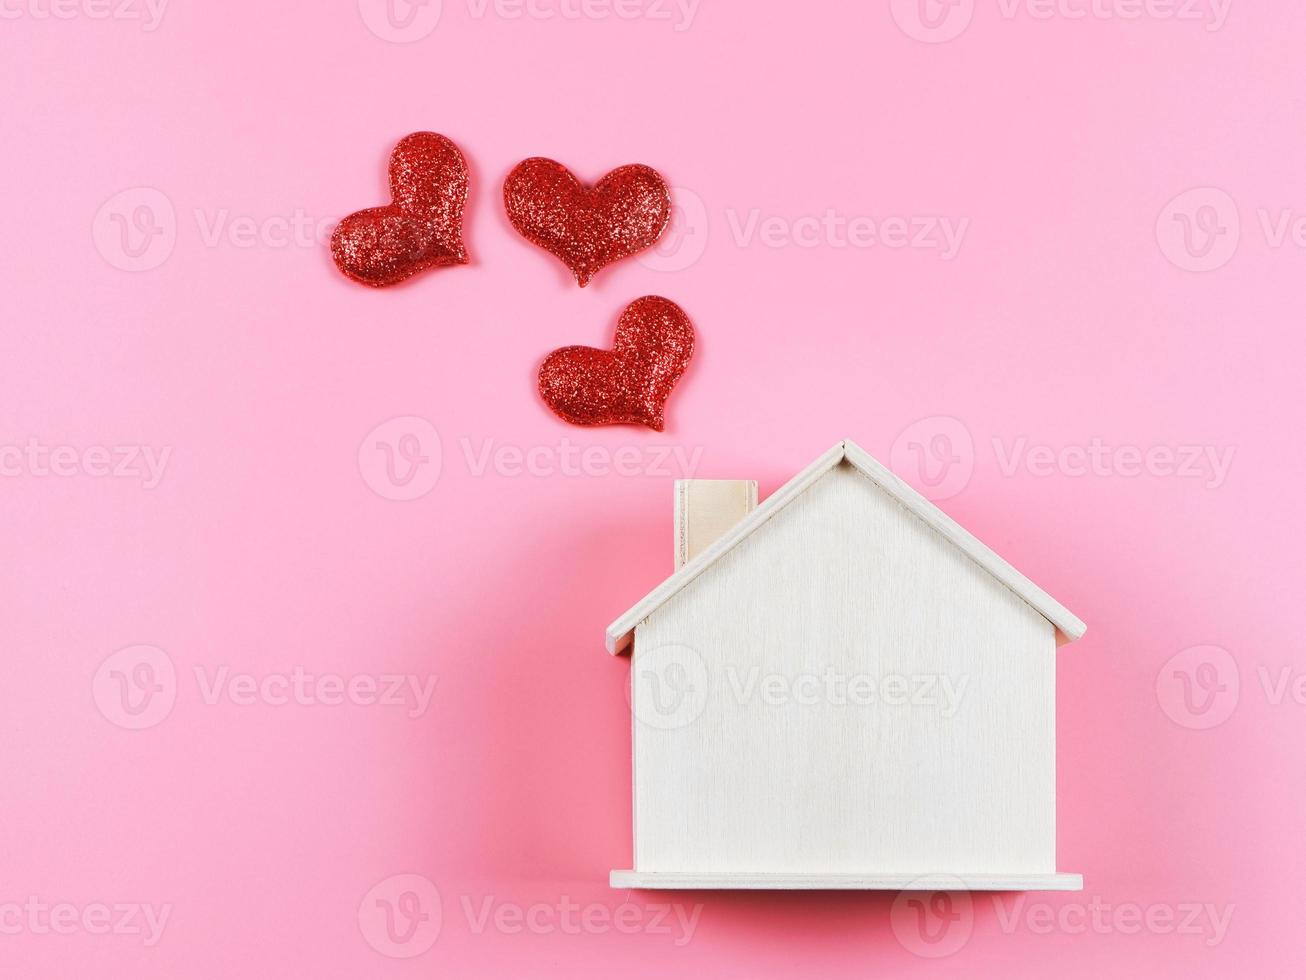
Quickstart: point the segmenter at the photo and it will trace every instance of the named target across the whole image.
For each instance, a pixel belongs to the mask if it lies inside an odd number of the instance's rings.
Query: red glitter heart
[[[609,264],[654,246],[665,231],[671,218],[671,197],[665,181],[654,169],[641,165],[622,166],[608,174],[593,187],[586,187],[563,165],[545,158],[531,158],[518,165],[506,179],[504,189],[505,205],[510,222],[527,240],[559,257],[572,271],[581,287],[585,287],[599,270]]]
[[[664,427],[664,406],[692,358],[695,345],[695,331],[687,315],[675,303],[653,295],[636,300],[621,314],[612,351],[579,346],[565,347],[550,353],[539,370],[539,391],[544,401],[561,419],[577,425],[640,424],[661,432]]]
[[[389,169],[392,204],[359,211],[342,220],[333,233],[331,247],[336,264],[346,276],[374,288],[395,285],[426,269],[467,263],[468,257],[462,239],[462,220],[468,193],[468,171],[465,159],[456,144],[440,134],[421,132],[404,137],[392,152]]]

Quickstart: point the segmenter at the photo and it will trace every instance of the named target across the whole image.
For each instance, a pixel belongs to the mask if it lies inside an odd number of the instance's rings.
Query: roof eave
[[[610,654],[619,655],[629,647],[635,628],[655,610],[694,581],[719,558],[752,533],[836,465],[845,460],[943,536],[1020,597],[1056,628],[1058,647],[1084,636],[1086,624],[853,442],[846,439],[831,448],[764,501],[758,508],[684,567],[675,572],[607,628],[605,645]]]

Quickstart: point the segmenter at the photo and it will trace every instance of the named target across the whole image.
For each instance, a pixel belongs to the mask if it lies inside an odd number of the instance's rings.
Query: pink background
[[[1303,707],[1290,682],[1306,670],[1300,635],[1302,324],[1306,248],[1274,230],[1306,206],[1304,11],[1291,4],[1235,3],[1218,30],[1208,1],[1197,19],[1071,15],[1088,3],[1065,3],[1045,20],[1011,1],[930,8],[943,22],[932,36],[912,2],[823,6],[703,0],[688,28],[673,5],[622,1],[635,17],[505,15],[453,0],[428,36],[394,44],[368,28],[380,6],[352,1],[171,4],[156,27],[97,15],[98,0],[8,0],[0,26],[5,151],[0,332],[4,777],[0,779],[0,973],[23,977],[665,976],[697,969],[716,975],[1301,976]],[[838,439],[849,437],[900,469],[952,460],[944,508],[1089,623],[1089,636],[1059,655],[1059,864],[1087,878],[1083,894],[976,897],[954,952],[919,944],[885,894],[618,893],[605,880],[630,854],[628,662],[607,658],[602,629],[670,571],[672,478],[686,475],[651,447],[701,452],[699,477],[757,477],[765,495]],[[408,286],[376,293],[342,279],[312,240],[282,245],[280,218],[320,220],[386,201],[383,172],[390,146],[408,131],[450,135],[472,162],[471,266],[424,275]],[[503,176],[519,159],[548,154],[593,181],[616,164],[644,162],[680,190],[676,232],[655,258],[614,266],[580,292],[558,262],[517,238],[498,197]],[[620,309],[659,292],[689,312],[699,331],[699,354],[669,407],[669,431],[575,430],[536,401],[534,367],[551,348],[606,344]],[[223,668],[262,682],[295,672],[380,679],[436,676],[426,710],[205,694]],[[961,249],[841,246],[809,220],[943,217],[968,222]],[[1146,473],[1128,451],[1085,471],[1005,462],[1019,447],[1135,447],[1153,460]],[[421,447],[420,498],[391,501],[378,441]],[[145,681],[130,647],[155,646],[153,716],[124,714],[125,677]],[[171,453],[157,486],[146,477],[102,475],[101,446],[130,471],[126,446]],[[1223,479],[1171,472],[1165,450],[1235,453]],[[166,927],[151,941],[117,915],[103,928],[97,906],[169,908]],[[1232,907],[1226,931],[1174,928],[1189,906]],[[387,932],[375,919],[387,901],[428,931]],[[567,445],[596,448],[580,476],[557,472]],[[210,227],[253,227],[251,248]],[[22,448],[62,451],[56,473]],[[657,909],[698,916],[691,936]],[[564,901],[586,907],[588,920],[569,929]],[[1137,14],[1132,0],[1104,0],[1106,13]],[[62,910],[57,931],[29,900]],[[1205,694],[1183,701],[1180,670]],[[487,446],[510,455],[479,471]]]

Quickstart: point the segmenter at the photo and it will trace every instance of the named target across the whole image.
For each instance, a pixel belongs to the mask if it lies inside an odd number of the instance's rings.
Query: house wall
[[[844,463],[822,478],[637,628],[633,656],[635,868],[642,871],[828,873],[1055,872],[1055,637],[1049,622],[866,478]]]

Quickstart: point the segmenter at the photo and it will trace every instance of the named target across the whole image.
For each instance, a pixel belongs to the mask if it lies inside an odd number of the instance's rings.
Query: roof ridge
[[[1079,638],[1087,631],[1084,623],[1068,610],[854,442],[846,438],[829,449],[773,493],[738,524],[691,561],[671,575],[607,628],[606,643],[609,653],[618,654],[628,647],[633,629],[651,613],[698,578],[704,571],[783,509],[830,470],[845,460],[968,556],[1047,619],[1068,642]]]

